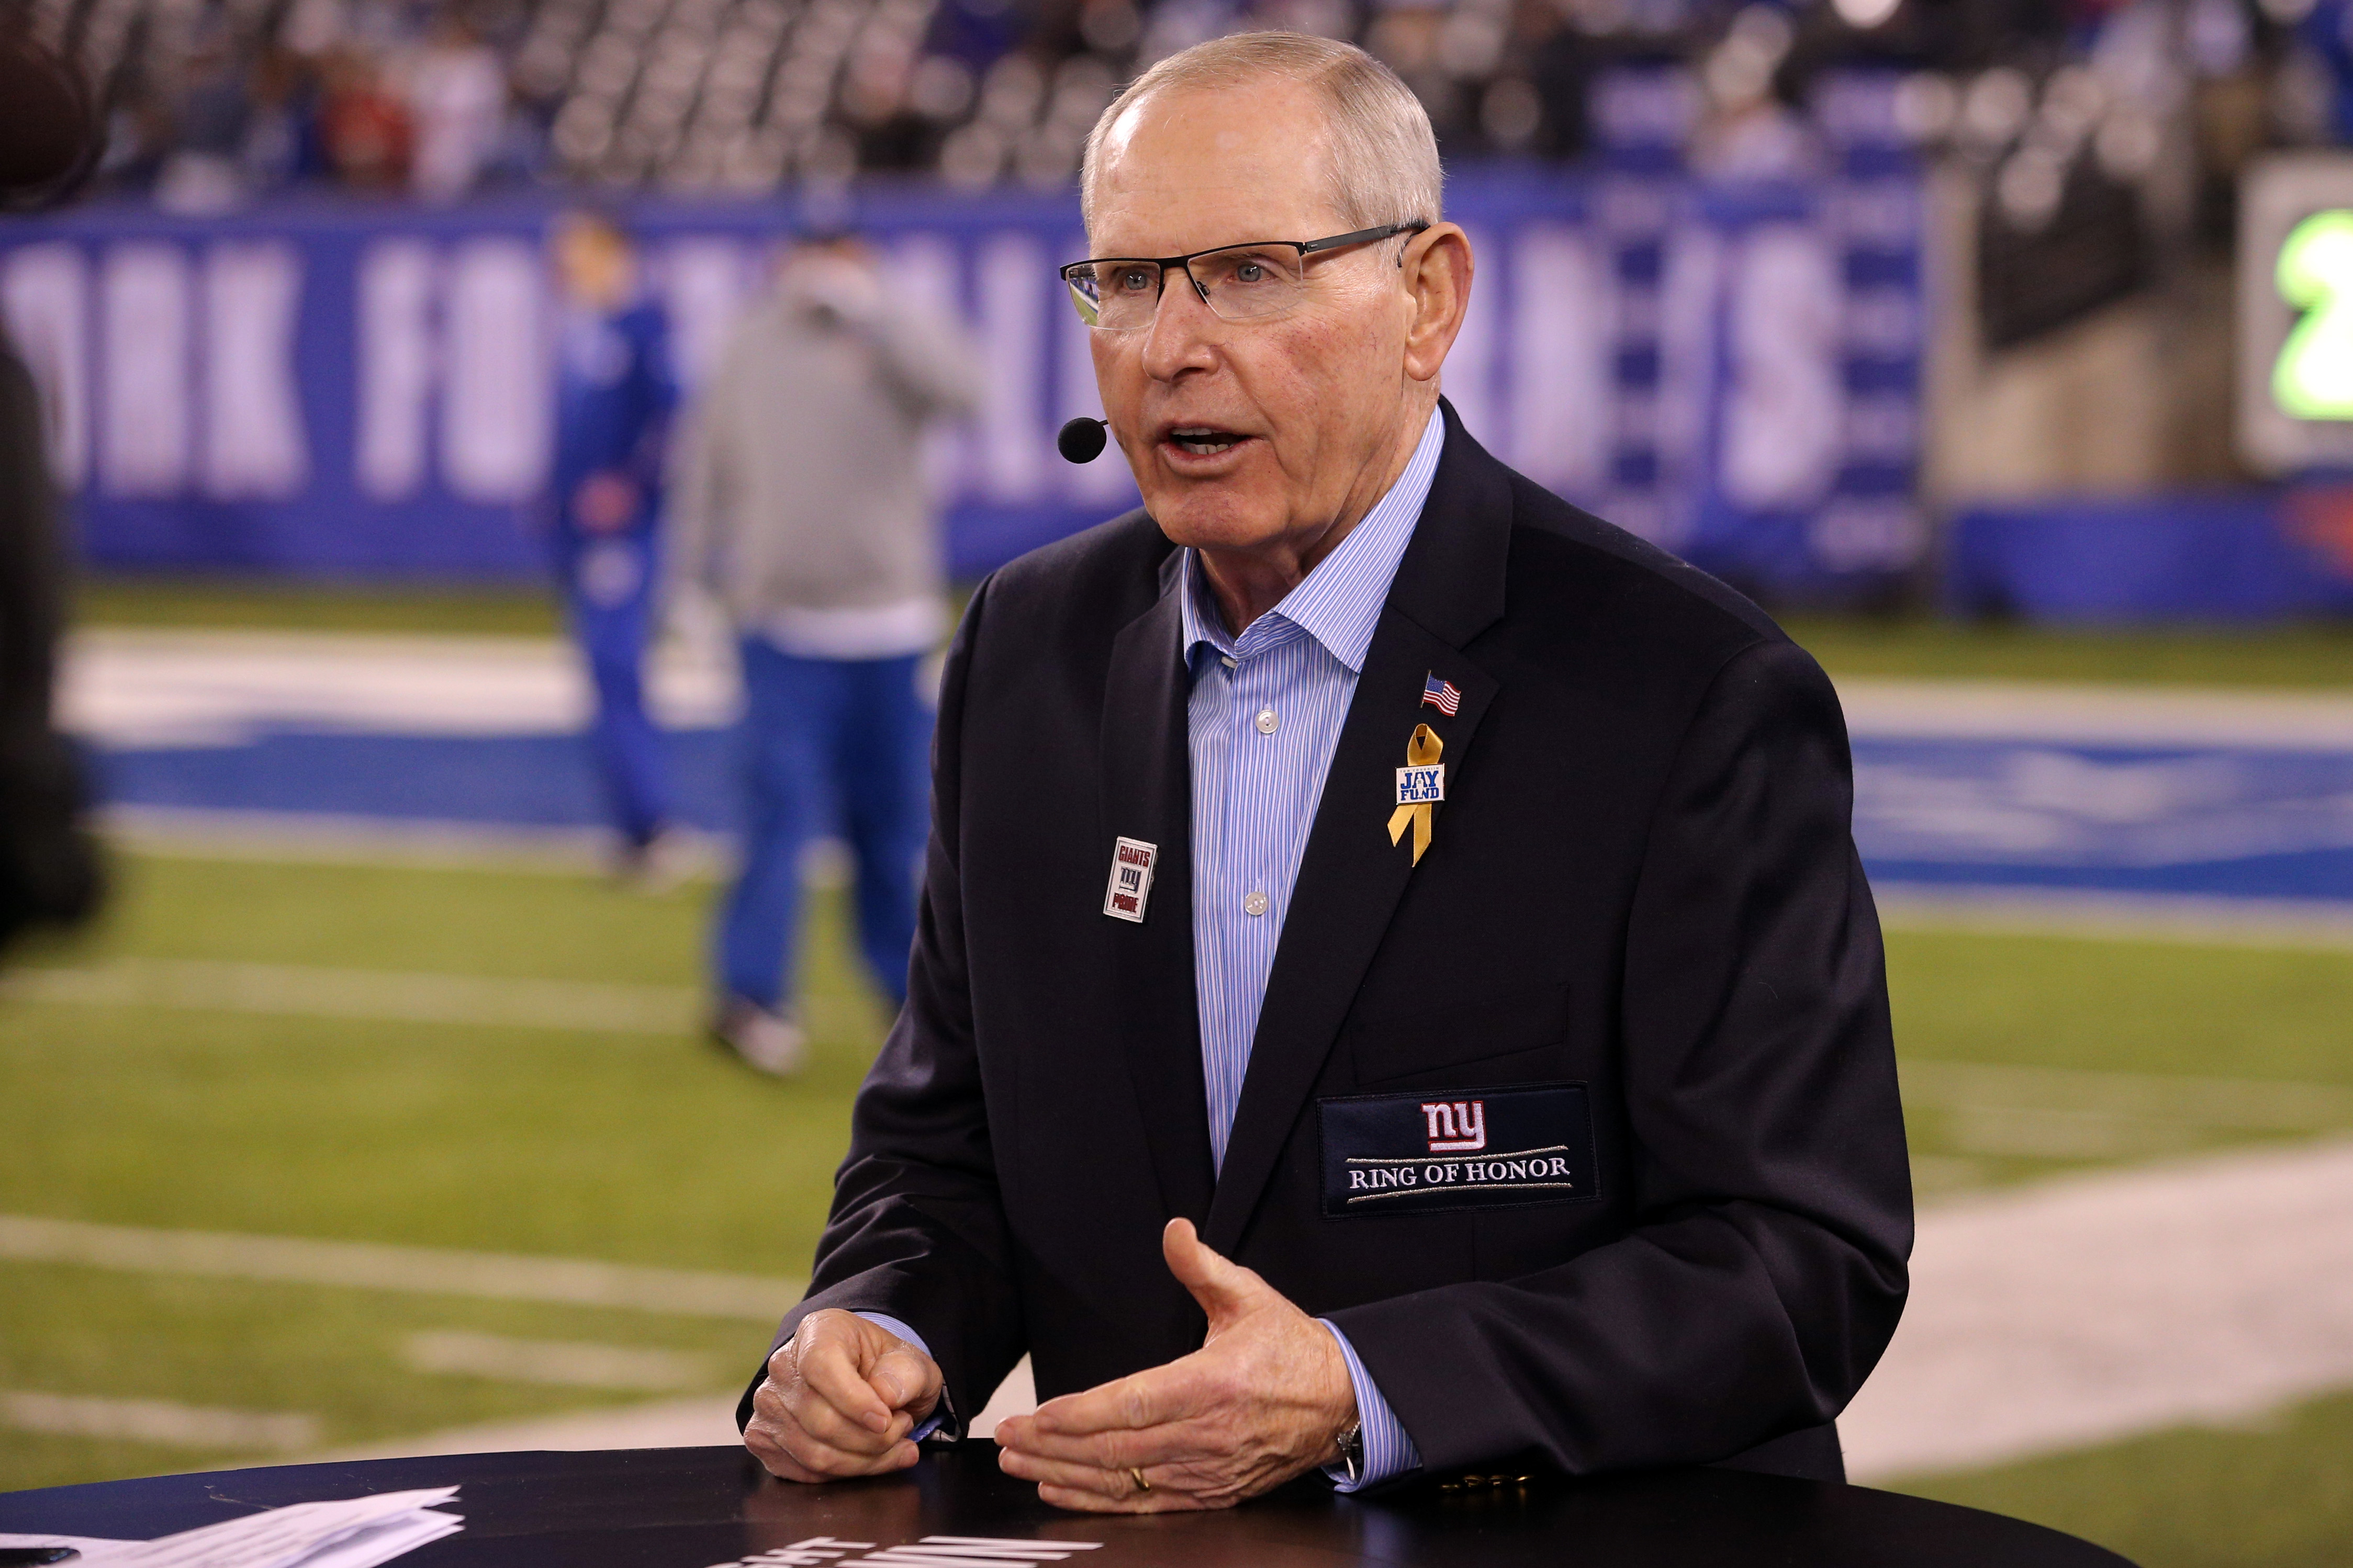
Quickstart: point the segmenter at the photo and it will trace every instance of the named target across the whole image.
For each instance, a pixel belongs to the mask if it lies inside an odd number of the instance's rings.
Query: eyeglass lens
[[[1238,321],[1282,314],[1296,305],[1305,285],[1302,258],[1293,247],[1241,246],[1193,257],[1180,273],[1187,270],[1212,311],[1222,320]],[[1137,259],[1105,259],[1072,267],[1066,275],[1077,309],[1089,324],[1107,330],[1134,330],[1150,324],[1157,310],[1165,282],[1160,263]]]

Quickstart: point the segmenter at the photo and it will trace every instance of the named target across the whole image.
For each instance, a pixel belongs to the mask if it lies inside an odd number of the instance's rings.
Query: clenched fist
[[[744,1431],[744,1446],[773,1475],[798,1482],[816,1482],[886,1473],[915,1464],[919,1450],[908,1435],[932,1414],[941,1396],[944,1378],[936,1363],[921,1350],[853,1311],[824,1309],[802,1320],[793,1337],[770,1356],[766,1375],[754,1395],[754,1416]]]

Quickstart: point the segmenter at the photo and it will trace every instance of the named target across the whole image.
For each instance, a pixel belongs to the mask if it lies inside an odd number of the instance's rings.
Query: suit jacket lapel
[[[1201,1221],[1208,1210],[1213,1178],[1198,1031],[1190,904],[1188,681],[1182,656],[1180,552],[1171,552],[1162,568],[1162,593],[1153,608],[1124,628],[1113,641],[1106,684],[1102,737],[1102,860],[1107,876],[1117,837],[1155,843],[1159,851],[1143,923],[1112,921],[1125,1056],[1166,1213]]]
[[[1410,838],[1392,847],[1386,826],[1395,802],[1394,784],[1415,724],[1427,721],[1442,740],[1450,797],[1497,682],[1460,649],[1502,615],[1511,513],[1508,473],[1470,439],[1448,405],[1446,446],[1424,510],[1393,582],[1328,772],[1274,962],[1224,1163],[1218,1176],[1204,1239],[1229,1256],[1239,1242],[1413,872]],[[1451,718],[1420,700],[1430,673],[1451,681],[1463,694]],[[1430,856],[1446,853],[1445,805],[1439,806]]]

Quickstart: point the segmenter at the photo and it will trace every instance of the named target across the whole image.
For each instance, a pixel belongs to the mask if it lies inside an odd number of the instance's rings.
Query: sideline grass
[[[1835,677],[1962,679],[2300,688],[2353,687],[2353,622],[2223,629],[2209,628],[2066,628],[2004,623],[1967,623],[1926,616],[1892,618],[1788,616],[1785,626]]]
[[[78,584],[75,608],[79,623],[96,626],[162,628],[248,629],[553,636],[561,628],[552,593],[531,584],[424,584],[408,586],[193,574],[185,576],[90,576]]]
[[[0,1132],[16,1154],[0,1171],[0,1210],[117,1223],[395,1242],[781,1274],[805,1270],[845,1137],[848,1100],[880,1039],[881,1012],[849,966],[838,899],[820,894],[806,973],[817,1060],[808,1077],[786,1085],[756,1079],[691,1039],[487,1026],[441,1026],[104,1005],[16,1004],[0,1010]],[[374,1440],[479,1419],[589,1407],[619,1396],[415,1372],[397,1352],[407,1333],[438,1328],[706,1352],[724,1369],[758,1355],[756,1328],[571,1309],[0,1263],[0,1387],[316,1414],[332,1444]],[[78,949],[21,953],[20,962],[81,964],[122,956],[694,985],[708,887],[648,899],[562,873],[124,856],[121,898],[107,926]],[[1899,1037],[1906,1058],[2335,1083],[2353,1082],[2341,1019],[2353,1014],[2353,954],[2180,948],[1903,931],[1890,943]],[[0,1489],[235,1460],[240,1456],[0,1431]],[[1973,1149],[1932,1109],[1915,1112],[1915,1153],[1968,1181],[2006,1180],[2103,1157],[2016,1159]]]
[[[2247,1428],[2181,1428],[2098,1449],[1962,1475],[1897,1482],[1891,1489],[2021,1517],[2101,1542],[2146,1568],[2342,1568],[2353,1555],[2353,1394],[2303,1405]]]

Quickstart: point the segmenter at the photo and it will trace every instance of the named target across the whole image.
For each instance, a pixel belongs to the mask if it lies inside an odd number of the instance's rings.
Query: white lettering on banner
[[[1924,517],[1908,495],[1834,500],[1807,522],[1808,547],[1829,568],[1839,571],[1904,568],[1915,563],[1926,551],[1929,532]]]
[[[1510,360],[1512,463],[1540,484],[1571,495],[1592,495],[1607,481],[1611,426],[1606,414],[1613,400],[1614,280],[1591,247],[1565,225],[1534,223],[1521,233],[1510,254],[1513,315]]]
[[[79,490],[87,478],[89,438],[89,268],[81,249],[71,243],[53,242],[26,246],[9,253],[0,281],[0,322],[26,361],[42,401],[49,468],[58,487],[69,492]]]
[[[485,238],[460,245],[451,258],[447,299],[442,413],[442,476],[453,495],[480,502],[518,502],[535,495],[543,481],[548,460],[552,412],[541,308],[547,279],[539,250],[517,238]]]
[[[1726,356],[1730,374],[1722,433],[1722,489],[1734,504],[1751,510],[1802,509],[1817,505],[1836,478],[1841,445],[1841,302],[1839,279],[1827,247],[1817,235],[1792,224],[1760,226],[1737,250],[1728,304]]]
[[[1032,235],[1010,232],[990,236],[979,247],[976,273],[981,357],[988,382],[977,422],[980,436],[979,475],[987,499],[1002,502],[1030,501],[1039,494],[1048,444],[1040,416],[1045,335],[1043,311],[1048,297],[1041,278],[1062,289],[1049,268],[1042,244]]]
[[[125,497],[164,497],[178,494],[186,484],[191,435],[189,398],[190,300],[187,258],[179,245],[134,241],[111,247],[104,258],[101,279],[103,324],[100,475],[107,493]]]
[[[377,501],[400,500],[419,492],[427,477],[427,406],[431,394],[433,358],[431,315],[436,265],[430,249],[420,241],[402,239],[375,243],[363,257],[358,274],[358,395],[355,477],[362,491]]]
[[[205,353],[202,359],[206,419],[203,473],[206,492],[216,499],[275,498],[295,494],[309,479],[310,461],[292,359],[302,279],[301,254],[284,242],[221,243],[209,249],[205,272]]]
[[[653,269],[670,328],[670,340],[673,369],[682,386],[690,390],[701,384],[715,367],[749,294],[748,265],[744,244],[723,237],[699,237],[676,240],[665,247]]]
[[[1498,308],[1495,289],[1472,289],[1461,328],[1446,358],[1441,376],[1441,387],[1468,433],[1492,451],[1508,450],[1508,415],[1493,396]],[[1468,231],[1474,256],[1497,254],[1489,248],[1492,237],[1485,232]],[[1387,256],[1388,244],[1374,247]]]
[[[891,247],[889,263],[893,274],[893,287],[920,306],[961,327],[966,323],[959,292],[960,263],[956,248],[944,236],[917,232],[902,237]],[[950,496],[964,489],[971,468],[965,422],[942,420],[930,423],[923,437],[922,460],[923,476],[934,496]]]

